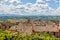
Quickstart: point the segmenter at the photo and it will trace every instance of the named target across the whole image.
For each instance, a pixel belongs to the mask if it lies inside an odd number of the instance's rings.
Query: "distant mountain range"
[[[60,16],[60,15],[50,15],[38,14],[29,15],[25,15],[13,14],[0,14],[0,16]]]
[[[19,15],[13,14],[0,14],[0,16],[17,16]]]
[[[39,15],[25,15],[13,14],[0,14],[0,21],[7,21],[9,19],[18,19],[16,20],[21,19],[34,19],[32,20],[36,19],[47,20],[59,20],[60,22],[60,16],[59,15],[53,16],[55,15],[41,15],[43,14]]]

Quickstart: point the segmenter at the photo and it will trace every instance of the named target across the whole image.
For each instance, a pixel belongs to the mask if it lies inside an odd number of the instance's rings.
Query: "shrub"
[[[41,35],[35,34],[30,34],[22,35],[24,34],[17,32],[19,33],[15,34],[11,33],[11,31],[7,30],[4,31],[0,30],[0,40],[60,40],[60,38],[56,38],[55,36],[51,35],[50,36],[50,32],[45,32],[39,34]]]

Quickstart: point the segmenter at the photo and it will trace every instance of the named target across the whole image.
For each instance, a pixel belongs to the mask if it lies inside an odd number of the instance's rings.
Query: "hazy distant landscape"
[[[1,37],[0,35],[0,40],[60,40],[60,22],[59,24],[60,20],[60,16],[53,16],[49,15],[51,16],[43,15],[28,15],[30,16],[24,15],[1,15],[0,18],[0,33]],[[25,35],[25,36],[24,37],[24,35]]]
[[[54,16],[48,15],[50,16],[46,15],[28,15],[30,16],[24,15],[26,16],[22,15],[14,15],[10,14],[12,15],[8,14],[10,15],[1,15],[0,17],[0,21],[9,21],[9,19],[13,20],[11,19],[16,19],[17,21],[21,19],[25,19],[36,20],[40,19],[43,20],[47,20],[45,19],[50,20],[55,20],[60,21],[60,16],[56,15],[58,16]]]

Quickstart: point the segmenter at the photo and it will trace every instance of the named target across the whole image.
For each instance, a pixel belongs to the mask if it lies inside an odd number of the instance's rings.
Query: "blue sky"
[[[59,0],[53,0],[49,1],[44,0],[42,0],[46,2],[40,2],[42,3],[46,3],[50,6],[55,9],[59,7]],[[22,2],[26,4],[27,3],[31,3],[35,4],[36,2],[36,0],[22,0]]]
[[[50,15],[60,15],[60,0],[0,0],[0,14],[13,14],[26,15],[33,15],[38,14],[41,15],[39,14]]]

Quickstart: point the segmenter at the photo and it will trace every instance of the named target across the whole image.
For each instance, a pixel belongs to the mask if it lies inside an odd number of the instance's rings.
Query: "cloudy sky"
[[[40,14],[49,15],[60,15],[60,0],[0,0],[0,14],[13,14],[26,15],[35,15],[39,14],[40,16]]]

